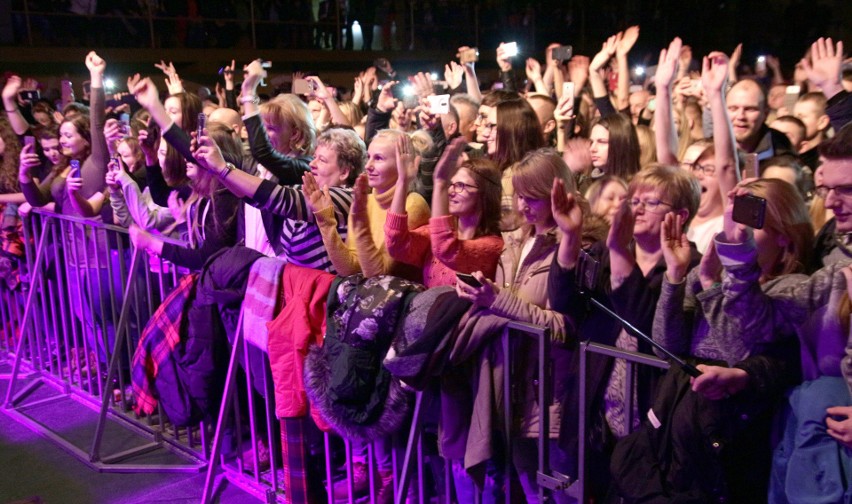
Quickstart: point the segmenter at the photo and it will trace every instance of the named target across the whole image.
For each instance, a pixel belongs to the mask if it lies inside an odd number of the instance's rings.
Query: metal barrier
[[[669,369],[669,362],[647,354],[619,349],[614,347],[586,341],[581,343],[580,352],[579,375],[580,375],[579,394],[578,437],[578,473],[575,485],[576,489],[573,494],[580,502],[585,502],[585,472],[586,404],[586,374],[587,356],[590,352],[625,360],[627,368],[625,384],[625,396],[627,403],[625,407],[627,426],[633,426],[633,397],[635,364],[650,366],[662,369]]]
[[[147,255],[131,254],[126,229],[93,221],[35,209],[24,221],[24,233],[27,250],[28,285],[21,315],[15,318],[22,332],[15,345],[13,365],[3,404],[6,414],[52,441],[91,467],[103,472],[198,472],[206,466],[205,448],[206,428],[202,423],[198,441],[193,428],[177,428],[169,423],[162,412],[141,419],[130,408],[129,366],[140,334],[158,304],[177,283],[175,268],[160,260],[149,260]],[[90,451],[86,451],[28,415],[28,410],[69,398],[99,413]],[[124,427],[151,440],[148,444],[118,453],[105,455],[101,453],[102,436],[107,419],[117,421]],[[187,464],[154,465],[125,463],[130,458],[160,448],[166,448],[189,459]],[[27,401],[43,385],[57,392],[45,398]],[[27,383],[18,390],[18,382],[25,379]],[[32,371],[29,376],[22,376],[23,370]]]

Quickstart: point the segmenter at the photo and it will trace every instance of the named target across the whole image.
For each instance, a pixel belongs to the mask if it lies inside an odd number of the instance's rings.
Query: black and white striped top
[[[278,238],[283,250],[279,257],[299,266],[326,271],[332,273],[336,272],[329,258],[313,214],[308,208],[300,185],[288,186],[278,185],[270,181],[264,180],[252,198],[247,201],[260,210],[270,212],[285,218]],[[337,230],[342,240],[346,240],[348,216],[353,197],[352,189],[347,187],[330,187],[329,191],[337,220]],[[276,239],[270,235],[270,241]]]

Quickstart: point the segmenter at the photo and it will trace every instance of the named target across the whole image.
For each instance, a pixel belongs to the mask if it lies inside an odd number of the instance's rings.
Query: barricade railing
[[[14,361],[3,403],[6,413],[99,471],[132,472],[197,472],[205,467],[206,427],[178,428],[170,424],[161,410],[150,416],[140,417],[133,412],[129,370],[140,334],[159,303],[177,283],[177,270],[161,259],[149,259],[147,254],[133,254],[126,229],[96,221],[34,209],[24,221],[24,232],[27,254],[25,301],[16,320],[22,336],[15,342]],[[86,451],[26,413],[39,407],[68,398],[99,413],[91,448]],[[144,437],[150,438],[150,443],[114,454],[101,454],[101,441],[108,418]],[[166,448],[190,460],[185,464],[134,464],[126,461],[158,448]],[[45,384],[58,393],[36,400],[26,400]],[[21,375],[25,370],[32,373],[28,376]],[[26,381],[19,389],[18,381]]]
[[[670,366],[669,362],[647,354],[622,349],[588,341],[580,343],[579,370],[580,382],[579,386],[578,443],[578,473],[573,494],[580,502],[585,502],[586,432],[587,389],[586,374],[588,353],[594,353],[624,360],[626,364],[626,370],[624,387],[626,391],[624,395],[626,403],[624,407],[626,419],[625,424],[629,428],[633,427],[635,373],[636,365],[649,366],[661,369],[668,369]]]

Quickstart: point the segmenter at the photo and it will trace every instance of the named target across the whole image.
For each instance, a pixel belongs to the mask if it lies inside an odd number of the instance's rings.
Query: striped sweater
[[[321,270],[331,273],[337,273],[329,258],[313,213],[308,208],[300,186],[283,186],[264,179],[253,197],[247,200],[253,206],[261,210],[270,212],[285,218],[279,238],[283,251],[278,257],[290,263],[303,267]],[[337,222],[337,230],[342,239],[346,239],[348,216],[352,200],[352,189],[347,187],[332,187],[329,189]]]

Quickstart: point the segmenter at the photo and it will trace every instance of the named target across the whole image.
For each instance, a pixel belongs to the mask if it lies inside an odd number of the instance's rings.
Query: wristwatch
[[[233,171],[237,169],[236,168],[235,165],[229,162],[225,162],[225,168],[218,173],[219,178],[223,180]]]
[[[255,105],[259,105],[260,101],[259,97],[256,95],[251,95],[247,96],[244,96],[240,97],[239,102],[243,104],[248,103],[252,103]]]

